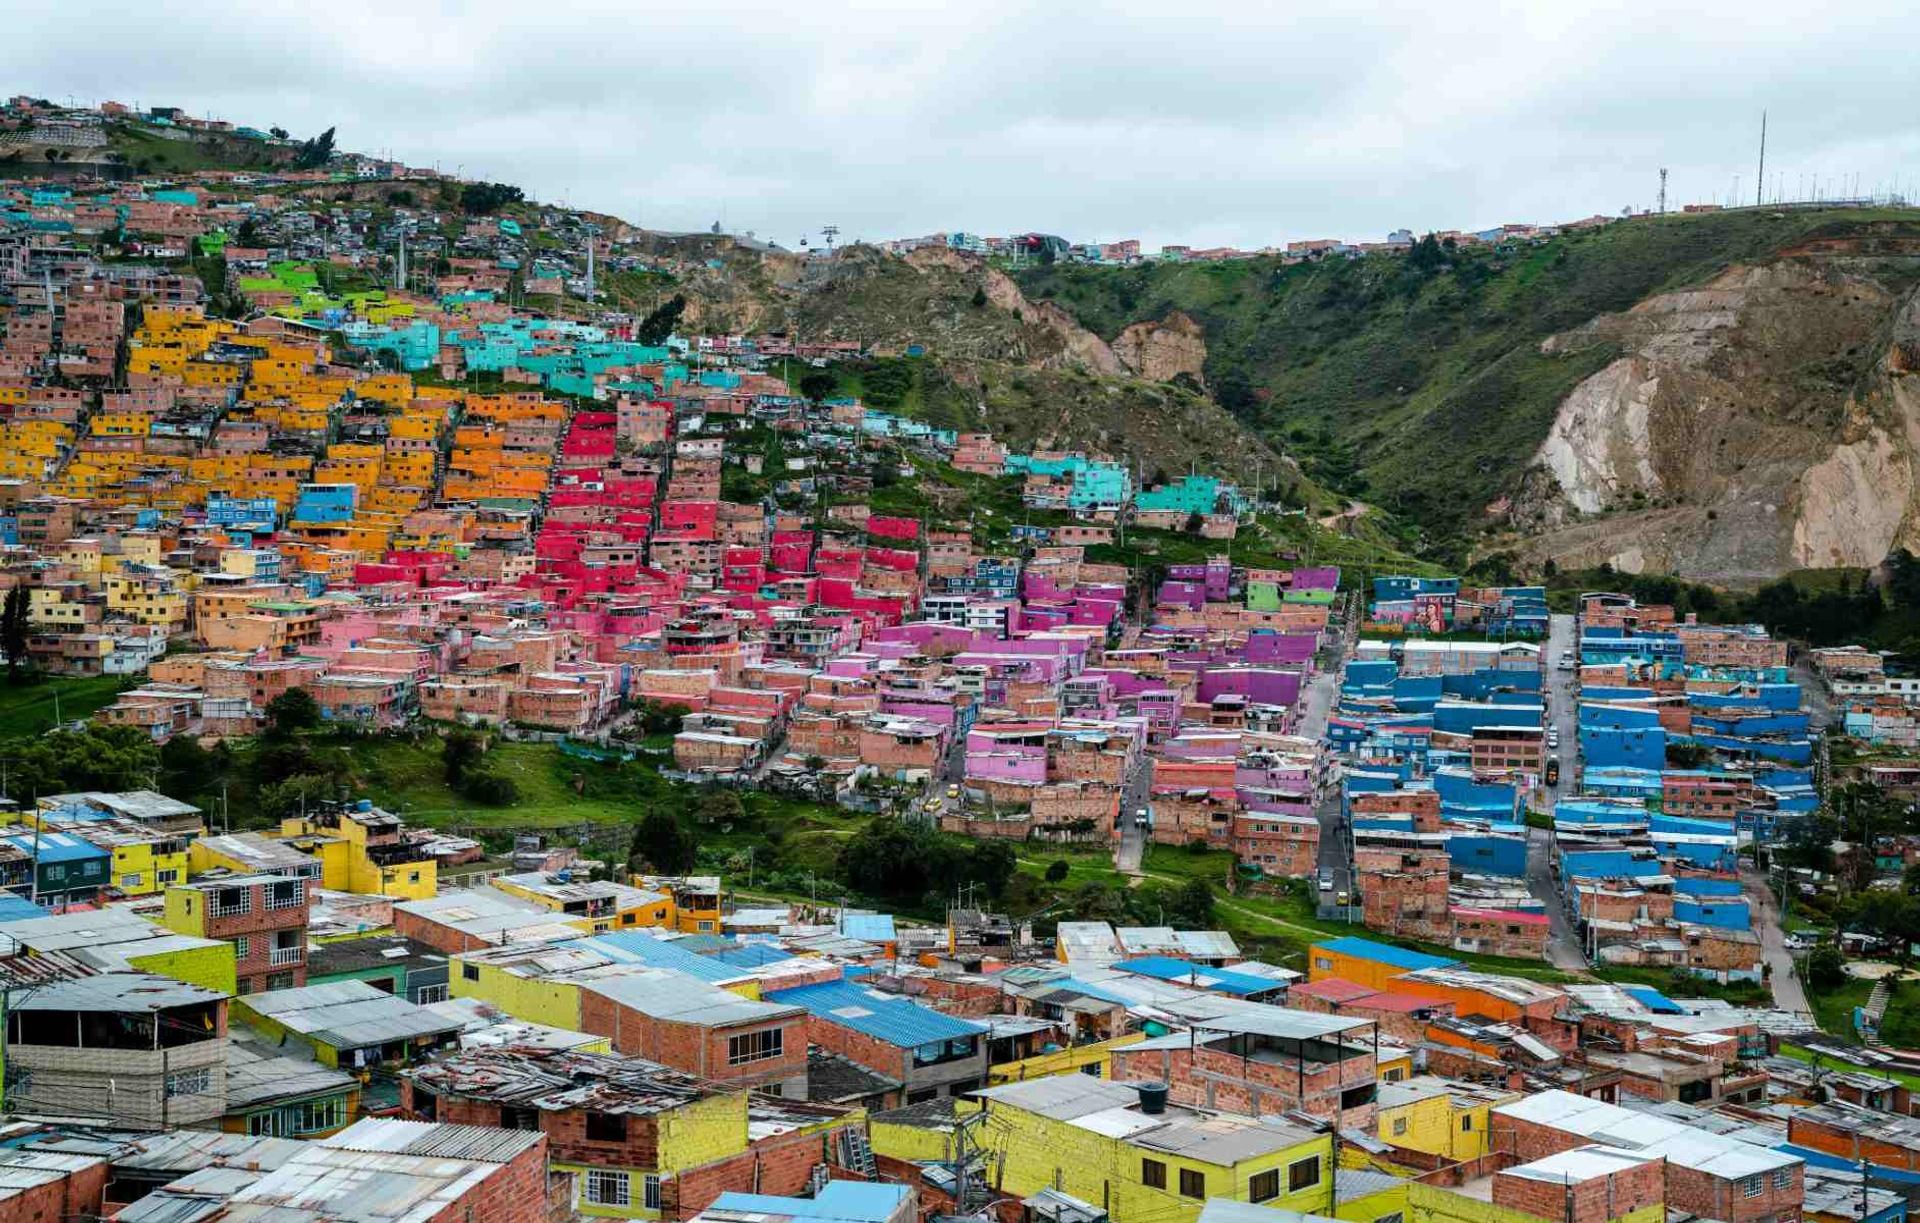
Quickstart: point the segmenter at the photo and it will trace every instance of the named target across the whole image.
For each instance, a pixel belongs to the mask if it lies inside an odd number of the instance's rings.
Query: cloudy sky
[[[1375,238],[1394,228],[1470,228],[1651,206],[1664,164],[1673,203],[1753,195],[1760,111],[1771,111],[1767,190],[1837,192],[1843,179],[1920,195],[1920,78],[1911,70],[1911,5],[1867,0],[1809,8],[1766,0],[1698,4],[1348,5],[1247,0],[912,3],[574,2],[384,0],[265,6],[226,0],[160,6],[67,0],[7,12],[0,44],[0,91],[166,106],[305,135],[336,125],[341,147],[514,183],[536,196],[591,207],[659,228],[702,228],[714,221],[791,246],[829,222],[869,240],[953,229],[1252,246],[1305,237]]]

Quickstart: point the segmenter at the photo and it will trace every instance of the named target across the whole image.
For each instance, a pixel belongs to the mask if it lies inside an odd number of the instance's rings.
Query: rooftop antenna
[[[1668,168],[1662,166],[1659,170],[1659,190],[1658,213],[1662,216],[1666,215],[1667,209],[1667,190]]]
[[[1763,108],[1762,125],[1759,150],[1759,162],[1756,180],[1756,206],[1760,205],[1763,201],[1766,141],[1767,123],[1767,113]]]

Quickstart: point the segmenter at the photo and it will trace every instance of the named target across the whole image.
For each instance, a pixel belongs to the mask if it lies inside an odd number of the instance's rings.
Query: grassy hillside
[[[1421,525],[1431,544],[1450,548],[1472,530],[1486,504],[1512,489],[1552,421],[1559,399],[1614,355],[1603,343],[1548,357],[1539,342],[1605,313],[1624,310],[1652,294],[1699,281],[1732,264],[1764,260],[1815,238],[1920,238],[1920,213],[1894,212],[1727,213],[1634,220],[1507,251],[1444,252],[1425,266],[1413,258],[1378,258],[1285,266],[1277,259],[1104,268],[1059,265],[1022,270],[1016,277],[1029,298],[1053,300],[1109,340],[1128,324],[1182,310],[1202,324],[1208,345],[1207,380],[1222,404],[1301,460],[1307,475]]]

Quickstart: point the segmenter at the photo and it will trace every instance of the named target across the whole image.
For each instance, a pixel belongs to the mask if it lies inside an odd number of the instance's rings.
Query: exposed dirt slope
[[[1507,518],[1523,554],[1576,567],[1606,562],[1628,571],[1669,571],[1706,579],[1750,582],[1794,568],[1876,565],[1893,546],[1920,542],[1920,389],[1911,377],[1920,349],[1920,303],[1915,296],[1916,260],[1905,253],[1831,242],[1760,265],[1734,266],[1702,283],[1661,294],[1545,341],[1546,354],[1610,345],[1618,355],[1563,399]]]

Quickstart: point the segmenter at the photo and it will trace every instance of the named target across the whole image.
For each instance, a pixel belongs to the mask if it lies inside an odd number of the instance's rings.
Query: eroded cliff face
[[[1208,354],[1202,326],[1180,310],[1168,312],[1164,319],[1132,324],[1123,329],[1113,342],[1112,349],[1121,364],[1134,374],[1152,381],[1171,381],[1184,374],[1204,388],[1204,365]]]
[[[1508,519],[1513,531],[1503,542],[1537,559],[1581,567],[1606,562],[1626,571],[1666,570],[1709,580],[1756,581],[1794,568],[1873,565],[1920,532],[1920,316],[1910,260],[1864,259],[1843,250],[1730,269],[1707,282],[1655,297],[1546,341],[1550,353],[1610,344],[1619,355],[1564,398]]]

